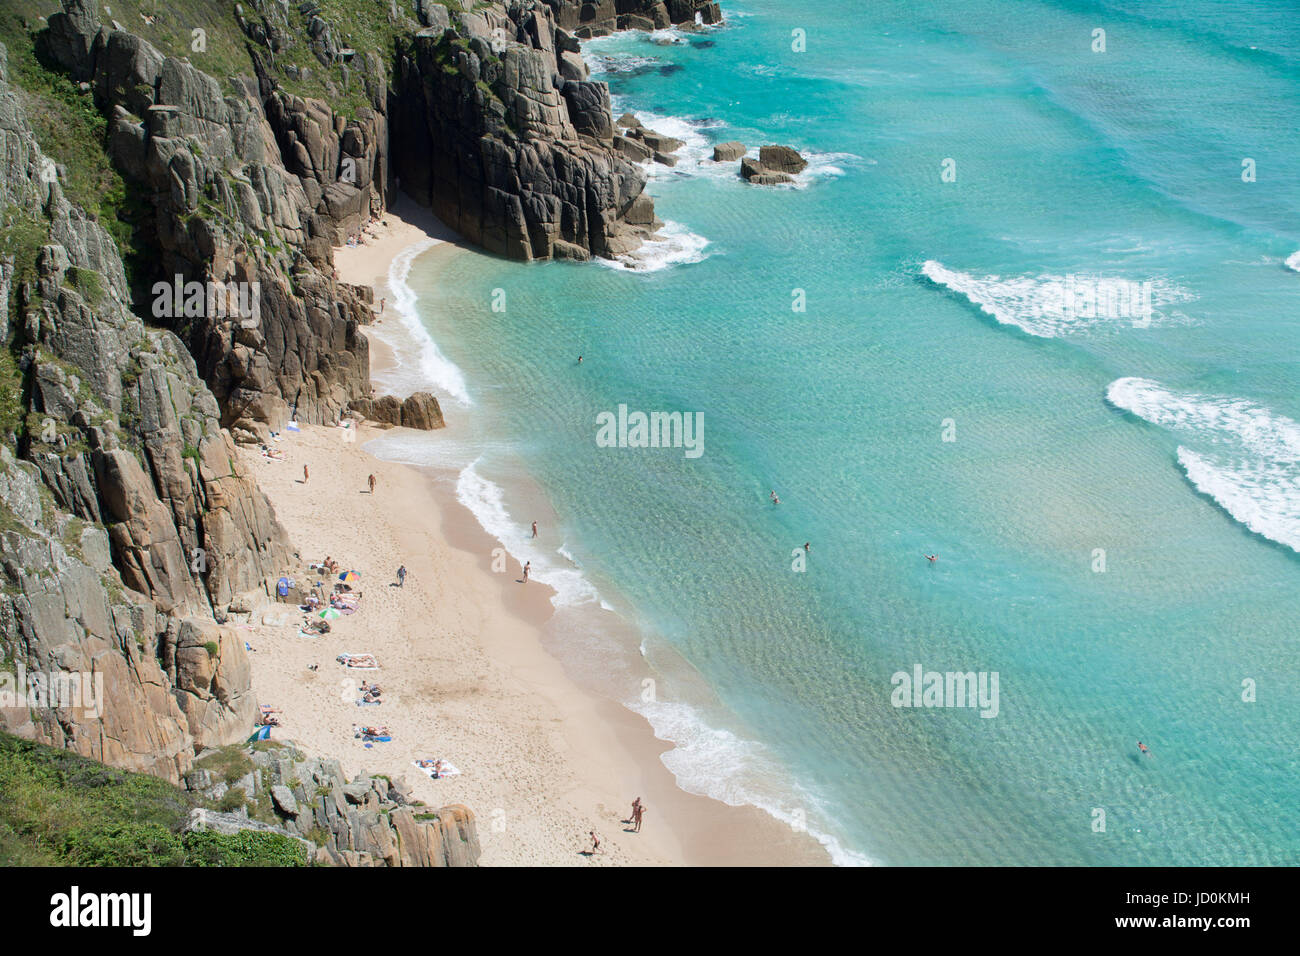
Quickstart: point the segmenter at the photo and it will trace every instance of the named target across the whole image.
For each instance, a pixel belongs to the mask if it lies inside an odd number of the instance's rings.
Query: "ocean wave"
[[[824,846],[836,866],[866,866],[875,864],[870,858],[846,847],[819,823],[825,811],[820,801],[804,790],[766,747],[724,729],[711,726],[698,709],[681,701],[634,701],[628,701],[625,705],[646,718],[657,737],[674,745],[660,757],[682,789],[735,806],[752,805],[786,824],[804,829]]]
[[[1003,277],[992,275],[980,277],[948,268],[938,261],[926,260],[920,272],[933,283],[957,293],[1002,324],[1015,326],[1030,335],[1054,338],[1100,325],[1141,327],[1189,323],[1191,319],[1179,312],[1164,313],[1161,308],[1195,298],[1175,282],[1162,277],[1134,280],[1092,274]]]
[[[613,260],[599,259],[594,260],[607,267],[646,273],[659,271],[673,266],[698,262],[706,258],[708,254],[705,250],[711,240],[690,231],[686,226],[666,220],[662,229],[636,249]]]
[[[407,282],[415,258],[436,243],[435,239],[424,239],[406,248],[394,258],[389,268],[388,283],[393,293],[395,311],[416,344],[415,368],[409,370],[407,358],[401,349],[394,349],[397,366],[395,377],[411,392],[432,387],[462,406],[472,406],[463,374],[458,366],[442,353],[421,321],[416,307],[417,297]]]
[[[655,72],[664,63],[659,57],[627,53],[600,53],[584,49],[582,55],[593,77],[604,75],[635,76]]]
[[[1285,265],[1290,269],[1297,272],[1300,272],[1300,251],[1298,251],[1289,256],[1285,261]]]
[[[460,471],[456,485],[457,500],[473,514],[485,531],[499,542],[509,554],[521,563],[531,561],[530,578],[551,587],[555,592],[551,600],[554,607],[573,607],[600,602],[600,597],[596,589],[576,567],[562,565],[556,562],[553,555],[534,544],[530,532],[510,515],[501,486],[484,477],[477,469],[479,458]]]
[[[1155,381],[1133,377],[1116,380],[1107,387],[1106,398],[1111,405],[1171,431],[1200,450],[1179,444],[1177,459],[1190,482],[1236,520],[1254,532],[1300,552],[1300,423],[1254,402],[1237,398],[1171,391]]]

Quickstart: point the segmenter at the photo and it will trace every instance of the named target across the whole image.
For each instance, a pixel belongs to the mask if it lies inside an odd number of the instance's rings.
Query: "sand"
[[[364,423],[356,431],[319,425],[283,433],[276,447],[288,460],[269,462],[252,449],[241,452],[270,499],[301,560],[289,572],[301,586],[324,579],[307,568],[327,555],[361,573],[359,610],[334,620],[328,636],[298,636],[305,615],[293,605],[274,606],[283,624],[262,624],[247,634],[258,702],[281,710],[282,728],[274,733],[311,753],[338,758],[346,773],[404,774],[420,800],[437,807],[462,802],[476,814],[485,865],[826,865],[830,857],[816,841],[753,807],[733,807],[682,791],[658,757],[670,746],[656,739],[644,718],[576,684],[543,646],[541,626],[551,614],[550,590],[536,582],[522,583],[518,564],[511,560],[505,574],[491,571],[493,541],[447,487],[414,468],[377,459],[363,451],[366,440],[383,432]],[[377,309],[392,258],[413,243],[430,237],[454,245],[456,239],[427,214],[399,204],[366,245],[335,250],[341,280],[375,285]],[[419,758],[443,758],[462,773],[431,781],[411,763]],[[343,652],[375,654],[382,665],[378,671],[348,670],[334,659]],[[386,725],[395,739],[367,747],[352,733],[356,725]],[[383,705],[356,706],[362,680],[381,684]],[[624,822],[637,795],[648,807],[642,832],[632,833]],[[393,361],[391,346],[372,334],[372,369]],[[404,587],[395,587],[399,564],[409,571]],[[599,853],[589,854],[593,829],[601,842]],[[368,493],[367,475],[377,478],[375,494]]]

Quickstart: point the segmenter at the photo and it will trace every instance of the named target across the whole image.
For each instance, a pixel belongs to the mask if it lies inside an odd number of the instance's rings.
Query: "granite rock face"
[[[346,119],[323,102],[287,95],[266,75],[256,43],[284,43],[281,10],[274,2],[255,2],[256,22],[239,12],[258,79],[228,78],[228,88],[184,60],[164,56],[140,36],[101,23],[90,0],[64,0],[64,11],[51,15],[44,39],[46,51],[74,80],[91,84],[96,105],[109,121],[107,153],[132,188],[150,203],[144,231],[157,239],[146,288],[133,290],[139,303],[183,339],[219,404],[221,421],[241,441],[257,441],[292,417],[311,423],[334,421],[352,398],[368,393],[368,351],[357,328],[370,311],[347,287],[334,282],[330,246],[356,234],[387,206],[387,90],[377,58],[361,74],[373,105]],[[233,317],[209,303],[196,314],[170,307],[181,298],[174,286],[192,282],[240,288],[246,309]]]
[[[794,182],[794,176],[805,169],[808,163],[797,151],[789,147],[774,145],[768,145],[760,147],[760,155],[757,160],[747,157],[741,159],[741,175],[751,183],[759,185],[776,185]]]
[[[631,2],[576,3],[571,0],[513,0],[469,11],[427,16],[430,25],[399,45],[392,94],[393,166],[401,188],[468,239],[494,253],[514,259],[615,257],[639,246],[654,228],[655,219],[646,215],[645,176],[635,163],[671,152],[615,132],[607,85],[589,80],[578,52],[577,36],[627,27],[627,16],[644,16],[645,24],[694,22],[697,11],[707,24],[721,19],[716,5],[679,0],[668,4]]]
[[[250,819],[245,806],[233,812],[194,810],[189,829],[209,829],[228,834],[245,830],[274,831],[306,841],[310,859],[317,864],[356,867],[387,866],[457,867],[476,866],[481,853],[474,815],[464,806],[454,805],[432,810],[412,801],[412,789],[401,775],[390,779],[363,773],[348,782],[337,761],[307,757],[287,743],[249,752],[252,768],[245,776],[228,785],[203,767],[208,754],[200,754],[196,768],[185,776],[186,787],[211,801],[229,798],[232,790],[241,790],[246,801],[268,796],[275,821]]]
[[[19,97],[8,87],[7,52],[0,49],[0,207],[35,246],[31,259],[0,264],[0,300],[6,304],[5,330],[23,382],[17,415],[25,428],[3,435],[0,468],[4,504],[0,511],[0,631],[5,659],[31,673],[72,675],[104,686],[98,706],[64,706],[53,700],[0,710],[0,723],[13,732],[119,766],[177,779],[192,759],[194,740],[224,743],[244,734],[254,713],[243,643],[214,619],[231,600],[266,600],[266,580],[288,560],[288,541],[270,505],[237,461],[231,437],[222,427],[220,408],[184,346],[171,332],[147,327],[132,311],[123,264],[108,233],[65,199],[55,165],[39,149]],[[68,29],[62,42],[73,57],[84,54],[84,34]]]

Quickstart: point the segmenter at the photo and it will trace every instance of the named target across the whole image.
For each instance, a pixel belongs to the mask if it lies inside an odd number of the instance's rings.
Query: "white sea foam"
[[[437,242],[432,239],[424,239],[406,248],[394,258],[389,268],[388,283],[393,293],[395,310],[415,344],[414,362],[400,349],[394,349],[397,368],[393,376],[409,392],[431,387],[462,406],[472,405],[461,369],[442,353],[421,321],[416,307],[417,297],[407,281],[415,258]]]
[[[1103,325],[1111,327],[1183,324],[1192,321],[1180,312],[1166,312],[1170,305],[1191,300],[1193,296],[1175,282],[1160,276],[1135,280],[1084,274],[1005,277],[993,275],[979,277],[952,269],[935,260],[928,260],[922,265],[921,273],[936,284],[958,293],[1002,324],[1014,326],[1033,336],[1053,338]],[[1083,289],[1107,293],[1126,306],[1120,309],[1098,307],[1091,309],[1070,306],[1071,297]],[[1138,289],[1145,287],[1149,293],[1150,317],[1144,320],[1137,306]]]
[[[554,588],[552,603],[556,608],[598,603],[599,593],[575,566],[564,566],[555,560],[554,554],[536,545],[531,537],[530,531],[512,517],[507,509],[503,488],[478,472],[478,459],[461,471],[456,484],[457,500],[474,514],[480,525],[520,562],[531,561],[530,578]]]
[[[843,846],[837,838],[817,825],[824,811],[820,801],[804,790],[767,748],[724,729],[711,726],[698,709],[682,701],[636,701],[626,703],[650,722],[656,736],[675,745],[660,758],[683,789],[735,806],[751,805],[792,826],[802,826],[826,848],[836,866],[861,866],[874,864],[868,857]]]
[[[1176,455],[1192,485],[1216,502],[1236,520],[1261,535],[1300,552],[1300,423],[1249,400],[1193,393],[1176,393],[1148,379],[1123,378],[1109,384],[1105,398],[1114,406],[1171,431],[1196,449],[1180,444]]]
[[[1297,251],[1288,257],[1285,261],[1285,265],[1289,268],[1297,272],[1300,272],[1300,251]]]
[[[613,260],[603,259],[593,260],[606,267],[639,272],[655,272],[672,266],[702,261],[708,254],[705,250],[709,243],[708,239],[690,231],[686,226],[666,220],[662,229],[636,249]]]

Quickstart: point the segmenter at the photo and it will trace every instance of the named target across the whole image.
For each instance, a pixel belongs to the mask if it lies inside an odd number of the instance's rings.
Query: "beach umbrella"
[[[323,609],[318,615],[321,619],[330,620],[339,618],[341,615],[337,609],[331,607]]]
[[[361,576],[360,573],[354,570],[350,570],[339,575],[339,580],[345,583],[352,583],[359,582]]]

